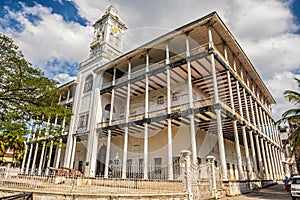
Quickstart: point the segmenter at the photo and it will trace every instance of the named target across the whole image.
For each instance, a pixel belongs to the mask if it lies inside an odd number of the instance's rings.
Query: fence
[[[190,161],[190,151],[183,151],[179,162],[174,163],[170,166],[162,167],[158,165],[153,165],[148,167],[148,178],[144,180],[143,171],[140,165],[135,165],[133,162],[130,166],[127,162],[126,179],[122,179],[122,165],[114,165],[110,166],[109,178],[104,178],[100,176],[93,178],[86,178],[82,176],[62,175],[52,174],[47,176],[27,175],[15,174],[8,171],[3,171],[0,175],[0,187],[10,189],[10,188],[19,189],[22,191],[42,191],[45,193],[50,193],[54,191],[57,193],[66,194],[89,194],[94,195],[99,194],[121,194],[134,195],[134,194],[143,196],[143,194],[176,194],[189,195],[189,199],[208,199],[216,197],[218,185],[221,181],[218,180],[218,172],[214,165],[214,157],[207,157],[207,164],[203,165],[198,165]],[[172,181],[170,180],[169,173],[170,167],[172,167],[173,175]]]

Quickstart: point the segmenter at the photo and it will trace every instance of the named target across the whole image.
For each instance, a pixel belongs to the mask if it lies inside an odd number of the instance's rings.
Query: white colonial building
[[[180,151],[188,149],[192,152],[191,159],[195,164],[205,164],[207,156],[214,156],[223,180],[279,180],[283,178],[282,149],[272,114],[271,106],[275,101],[249,59],[216,12],[210,14],[174,30],[127,53],[123,54],[123,42],[126,28],[115,7],[110,6],[105,13],[94,25],[94,37],[90,45],[90,58],[82,62],[79,67],[77,81],[65,85],[61,88],[67,92],[67,103],[72,103],[73,115],[67,132],[65,148],[55,147],[56,151],[52,150],[54,159],[47,164],[40,164],[45,169],[50,166],[72,168],[83,172],[85,176],[91,177],[102,175],[106,178],[111,176],[112,166],[120,166],[120,177],[125,178],[135,165],[140,178],[149,179],[163,168],[168,170],[163,176],[171,180],[176,177],[177,169],[172,164],[180,159]],[[27,168],[36,168],[31,159],[27,159]],[[42,153],[40,158],[46,160],[44,152],[36,151]],[[27,151],[30,157],[33,151]]]

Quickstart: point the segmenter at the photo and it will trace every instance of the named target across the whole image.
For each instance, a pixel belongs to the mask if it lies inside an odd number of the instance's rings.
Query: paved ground
[[[258,190],[250,193],[238,196],[232,197],[226,197],[221,199],[224,200],[258,200],[256,199],[263,200],[286,200],[291,199],[290,193],[285,191],[285,187],[284,184],[279,184],[267,188]]]

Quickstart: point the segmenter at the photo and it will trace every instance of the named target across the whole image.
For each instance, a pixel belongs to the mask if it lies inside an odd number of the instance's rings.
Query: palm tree
[[[290,90],[286,90],[284,93],[284,97],[290,102],[294,104],[296,106],[293,108],[288,110],[282,114],[282,118],[276,123],[279,124],[286,123],[289,125],[290,131],[289,139],[293,148],[293,152],[295,155],[298,171],[300,171],[300,93],[296,91]],[[298,88],[300,88],[300,79],[294,78],[297,82],[298,84]]]

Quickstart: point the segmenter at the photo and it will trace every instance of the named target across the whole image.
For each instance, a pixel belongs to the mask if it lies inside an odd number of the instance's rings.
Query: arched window
[[[164,96],[159,96],[157,99],[157,104],[164,104]]]
[[[86,79],[85,81],[83,93],[85,93],[92,90],[93,80],[93,76],[91,75],[89,75]]]

